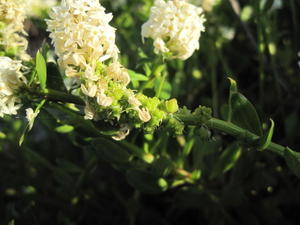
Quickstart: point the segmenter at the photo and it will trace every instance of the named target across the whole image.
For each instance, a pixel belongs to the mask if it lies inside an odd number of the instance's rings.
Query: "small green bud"
[[[166,126],[170,133],[174,134],[175,135],[182,135],[184,128],[184,124],[178,120],[173,117],[172,117],[167,120],[167,124]]]
[[[163,190],[167,190],[168,188],[168,184],[166,180],[162,178],[159,178],[158,183],[158,184],[162,189]]]
[[[201,170],[194,170],[191,175],[191,178],[194,180],[199,180],[201,176]]]
[[[174,98],[165,102],[166,109],[168,113],[173,113],[177,112],[179,108],[178,105],[177,100]]]
[[[195,134],[198,135],[199,135],[200,139],[206,141],[210,139],[211,137],[211,131],[205,127],[203,126],[201,126],[201,127],[195,130]]]
[[[152,154],[148,153],[148,154],[143,155],[143,160],[148,163],[151,164],[154,160],[154,156]]]
[[[203,106],[199,106],[199,107],[195,109],[196,110],[192,113],[193,115],[194,116],[195,116],[200,123],[204,123],[208,121],[212,116],[212,112],[211,108],[210,108]]]

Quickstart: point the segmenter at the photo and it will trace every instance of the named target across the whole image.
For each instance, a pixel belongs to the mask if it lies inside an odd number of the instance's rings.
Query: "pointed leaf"
[[[219,157],[211,173],[210,178],[212,179],[230,170],[235,164],[240,157],[241,155],[242,149],[238,143],[235,143],[231,145],[224,150]]]
[[[288,148],[286,148],[284,152],[284,157],[286,162],[288,166],[295,175],[299,178],[300,178],[300,161],[298,157],[296,156],[295,152]]]
[[[265,4],[264,4],[262,12],[263,14],[268,12],[270,10],[274,3],[274,0],[269,0],[265,1]]]
[[[232,113],[232,104],[231,106],[232,99],[231,101],[232,97],[233,94],[238,92],[237,85],[236,81],[229,77],[228,78],[230,82],[230,90],[229,94],[228,107],[228,114],[227,121],[231,122],[229,121],[231,121]]]
[[[74,129],[74,127],[70,125],[66,125],[68,124],[64,125],[63,125],[55,128],[55,131],[59,133],[65,133],[63,134],[68,133],[69,133],[73,131]]]
[[[270,118],[271,124],[271,125],[267,132],[259,139],[258,148],[258,150],[262,151],[266,149],[267,149],[270,144],[271,143],[274,131],[274,127],[275,125],[273,120],[271,119]]]
[[[262,132],[260,120],[256,111],[253,105],[248,101],[246,97],[239,93],[233,93],[232,96],[231,101],[232,115],[231,122],[241,127],[250,131],[259,136],[261,136]]]
[[[46,88],[47,74],[46,62],[42,54],[38,51],[36,55],[36,69],[37,73],[40,83],[41,88],[44,89]]]
[[[100,157],[109,162],[114,163],[126,163],[129,161],[130,157],[130,155],[125,149],[121,148],[121,146],[111,140],[110,140],[103,138],[97,138],[92,142],[92,146],[96,151]]]

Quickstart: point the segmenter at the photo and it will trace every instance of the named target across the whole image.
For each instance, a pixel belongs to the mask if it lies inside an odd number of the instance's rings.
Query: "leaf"
[[[259,140],[258,145],[258,149],[259,151],[263,151],[263,150],[267,149],[271,142],[273,135],[274,131],[274,127],[275,125],[273,120],[271,119],[270,118],[271,124],[271,125],[268,130]]]
[[[138,73],[134,72],[136,71],[130,70],[128,68],[129,77],[130,75],[131,80],[140,81],[147,81],[149,78],[146,76],[142,74]]]
[[[136,73],[136,72],[132,70],[128,70],[129,75],[131,79],[132,84],[134,88],[138,88],[139,84],[139,81],[147,81],[149,78],[146,76],[142,74],[138,73]]]
[[[228,147],[222,152],[215,165],[210,175],[211,180],[212,179],[230,170],[235,164],[240,157],[241,155],[242,149],[238,143],[234,143]]]
[[[47,65],[47,75],[48,73],[47,86],[48,88],[62,91],[66,91],[66,90],[63,79],[58,68],[57,64],[53,62],[48,62]]]
[[[68,124],[64,125],[63,125],[55,128],[55,131],[59,133],[65,133],[63,134],[68,133],[69,133],[73,131],[74,129],[74,127],[70,125],[66,125]]]
[[[35,117],[30,121],[29,120],[25,127],[23,131],[22,132],[21,137],[19,139],[19,145],[20,147],[23,143],[25,139],[26,135],[30,130],[32,127],[37,116]],[[38,113],[45,103],[46,101],[47,100],[43,99],[36,108],[34,112],[36,114]]]
[[[240,127],[248,130],[261,137],[262,133],[262,132],[260,120],[256,111],[253,105],[248,101],[246,97],[239,93],[233,93],[231,99],[232,116],[231,121],[233,123]]]
[[[171,173],[171,172],[174,168],[174,164],[172,160],[165,156],[160,156],[158,159],[153,162],[152,166],[154,173],[158,176],[166,176]]]
[[[287,147],[286,149],[285,147],[284,156],[285,160],[288,166],[295,175],[299,178],[300,178],[300,161],[298,157],[296,156],[296,152],[293,151]]]
[[[170,83],[166,80],[162,79],[164,78],[159,77],[155,79],[154,89],[157,94],[160,90],[160,92],[159,96],[156,96],[162,99],[169,99],[171,97],[172,87]],[[163,82],[163,84],[160,83]],[[162,88],[161,86],[162,84]]]
[[[96,151],[100,157],[109,162],[114,163],[126,163],[129,161],[130,157],[130,155],[125,149],[121,148],[121,146],[111,140],[110,140],[103,138],[97,138],[92,142],[92,146]]]
[[[40,83],[41,88],[44,89],[46,88],[47,74],[46,62],[44,58],[40,52],[38,51],[36,55],[36,69],[37,73]]]
[[[265,4],[263,6],[262,14],[263,13],[264,14],[268,12],[270,10],[274,3],[274,0],[269,0],[265,1]]]
[[[229,77],[228,78],[230,82],[230,90],[228,104],[228,114],[227,121],[230,122],[232,117],[232,103],[231,105],[232,100],[232,96],[233,94],[238,92],[237,85],[236,81]]]
[[[167,189],[168,185],[166,181],[162,178],[156,176],[148,172],[139,170],[137,169],[132,169],[127,171],[126,176],[129,183],[134,187],[142,192],[147,193],[154,194],[159,193]]]

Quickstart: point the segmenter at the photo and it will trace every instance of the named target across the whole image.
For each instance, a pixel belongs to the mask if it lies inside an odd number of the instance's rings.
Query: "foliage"
[[[129,117],[132,130],[125,140],[115,141],[111,137],[119,134],[121,128],[114,116],[110,123],[104,120],[94,121],[84,119],[84,102],[77,90],[77,85],[65,77],[53,58],[53,51],[45,42],[31,60],[26,62],[26,68],[36,68],[26,75],[28,82],[19,92],[24,108],[32,108],[36,115],[31,122],[33,126],[31,131],[23,109],[17,116],[0,118],[0,224],[119,224],[205,224],[209,225],[236,224],[298,224],[300,158],[299,147],[300,134],[297,130],[299,123],[300,94],[299,89],[300,84],[298,60],[300,28],[298,23],[300,4],[296,1],[267,0],[239,1],[216,1],[211,11],[205,11],[206,31],[201,35],[200,50],[187,60],[169,59],[154,54],[151,39],[141,43],[141,26],[148,18],[153,1],[143,0],[104,0],[100,3],[114,15],[111,25],[117,28],[117,45],[120,50],[120,61],[129,71],[131,82],[128,87],[137,91],[136,97],[149,111],[153,118],[147,123],[140,122],[135,111],[128,112],[125,122]],[[28,32],[30,40],[43,38],[45,27],[44,18],[27,19],[31,26]],[[120,115],[124,112],[116,111],[102,111],[103,115]],[[31,50],[41,42],[37,41],[29,42]],[[120,98],[120,103],[125,109],[128,104]],[[50,40],[47,36],[46,41],[51,46]],[[119,95],[116,90],[111,95]]]

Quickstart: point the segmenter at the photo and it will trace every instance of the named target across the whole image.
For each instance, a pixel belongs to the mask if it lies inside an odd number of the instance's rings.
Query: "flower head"
[[[20,61],[16,61],[11,59],[7,57],[0,56],[0,117],[2,117],[6,114],[9,115],[15,115],[17,114],[17,110],[21,107],[21,103],[20,105],[21,100],[15,95],[20,87],[26,83],[26,79],[25,78],[21,72],[22,65]]]
[[[182,0],[155,0],[154,6],[151,9],[150,19],[142,26],[142,38],[152,38],[154,42],[155,53],[172,53],[173,58],[178,58],[184,60],[190,57],[196,49],[199,49],[199,40],[201,33],[205,30],[204,27],[205,18],[202,14],[203,8],[197,7]]]
[[[0,51],[2,50],[11,53],[15,55],[19,54],[21,59],[27,59],[30,57],[25,53],[28,43],[25,37],[26,33],[24,29],[23,23],[25,19],[26,13],[24,1],[20,0],[0,0]]]
[[[107,58],[117,59],[118,55],[118,49],[115,43],[115,28],[109,25],[112,18],[110,13],[105,13],[105,9],[100,4],[98,0],[63,0],[60,6],[54,7],[50,14],[50,20],[47,19],[48,29],[51,33],[50,36],[55,47],[55,51],[59,58],[59,62],[61,66],[69,71],[77,70],[79,72],[86,69],[88,67],[95,69],[97,62],[104,58],[109,59]],[[75,74],[71,72],[66,75]],[[70,66],[73,70],[69,69]]]

